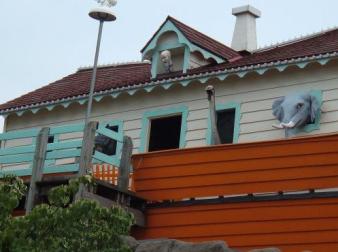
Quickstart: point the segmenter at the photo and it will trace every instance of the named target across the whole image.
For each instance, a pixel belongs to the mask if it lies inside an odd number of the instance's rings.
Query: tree
[[[11,214],[14,208],[18,206],[20,200],[27,190],[21,179],[11,176],[6,176],[0,183],[0,247],[1,251],[34,251],[38,252],[43,251],[99,251],[126,252],[131,250],[123,242],[120,237],[122,235],[127,235],[133,222],[133,217],[121,208],[117,207],[108,209],[100,206],[97,202],[82,199],[72,203],[72,200],[81,183],[89,186],[93,184],[93,180],[90,176],[86,176],[70,181],[68,185],[63,185],[52,189],[48,197],[50,204],[41,204],[35,207],[30,214],[20,217],[12,217]]]

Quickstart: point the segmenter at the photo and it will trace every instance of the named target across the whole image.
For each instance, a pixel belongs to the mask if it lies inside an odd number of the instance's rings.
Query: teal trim
[[[151,72],[152,74],[152,78],[156,78],[158,72],[158,68],[159,56],[160,51],[181,47],[185,48],[183,67],[183,73],[187,73],[189,62],[190,56],[190,52],[197,51],[201,53],[205,59],[213,58],[217,63],[221,63],[225,61],[225,59],[210,52],[190,42],[178,28],[169,20],[161,27],[161,28],[156,34],[146,48],[144,48],[142,56],[143,60],[147,55],[152,54],[152,68]],[[165,32],[175,32],[177,36],[178,43],[158,44],[158,40]],[[189,54],[186,53],[186,47],[188,51],[189,49]]]
[[[183,73],[186,73],[188,70],[190,66],[190,51],[188,47],[186,45],[184,49],[184,54],[183,69]]]
[[[244,67],[234,70],[235,69],[230,69],[218,72],[214,72],[205,74],[202,74],[198,77],[194,76],[190,76],[184,77],[180,80],[174,80],[179,83],[184,87],[188,86],[190,84],[195,81],[198,81],[205,78],[209,79],[214,78],[218,78],[221,82],[230,76],[236,75],[242,78],[248,73],[254,72],[258,73],[258,72],[262,73],[264,70],[260,71],[261,68],[268,70],[276,69],[280,72],[282,72],[291,66],[298,65],[299,63],[301,67],[303,62],[313,63],[317,63],[321,65],[324,65],[334,59],[337,59],[337,53],[332,54],[328,56],[319,55],[316,59],[309,59],[309,57],[299,58],[300,62],[296,64],[294,59],[287,62],[284,61],[273,64],[266,67],[259,67],[257,64],[253,67],[244,66]],[[143,89],[147,92],[151,92],[154,88],[158,86],[165,85],[168,83],[173,82],[170,78],[169,80],[151,82],[146,85],[140,87],[137,89]],[[0,112],[0,115],[5,116],[15,113],[20,116],[25,112],[30,110],[30,108],[26,110],[12,111],[7,112],[5,111]],[[105,96],[110,96],[116,98],[123,92],[121,91],[113,90],[112,92],[108,92]],[[77,102],[81,104],[85,103],[87,101],[87,97],[82,99],[77,99],[71,100],[72,104]],[[55,104],[46,106],[47,110],[51,110],[58,105],[62,104],[64,102],[60,102]],[[152,68],[152,74],[154,77],[154,71]],[[127,88],[126,92],[129,90]]]
[[[81,149],[69,150],[71,149],[64,149],[62,150],[56,150],[49,152],[47,152],[46,157],[46,159],[59,159],[68,158],[79,157],[81,154]]]
[[[233,136],[233,143],[238,143],[238,141],[240,130],[240,104],[236,102],[228,102],[230,103],[222,104],[216,104],[216,111],[221,111],[229,109],[235,109],[234,131]],[[206,141],[207,145],[210,145],[211,143],[211,124],[210,115],[209,113],[208,120],[208,127],[206,137]]]
[[[93,159],[95,159],[104,163],[111,164],[117,166],[121,165],[120,164],[120,157],[119,159],[116,155],[112,156],[109,156],[100,152],[96,151],[95,152],[93,156]]]
[[[17,163],[32,162],[33,160],[34,153],[31,153],[27,154],[19,154],[8,156],[0,156],[0,164],[13,164]]]
[[[79,164],[65,164],[67,165],[48,166],[46,167],[45,165],[44,170],[44,174],[60,173],[69,172],[77,172],[79,169]]]
[[[50,131],[49,135],[61,134],[65,133],[82,132],[84,129],[84,123],[80,123],[78,124],[67,125],[52,127],[51,126]]]
[[[302,128],[294,128],[293,131],[296,134],[303,132],[309,133],[315,130],[321,129],[320,128],[321,110],[322,109],[320,109],[317,115],[316,114],[315,122],[311,124],[308,124]],[[322,91],[320,90],[312,90],[309,93],[317,98],[320,105],[321,108],[323,101],[322,96]]]
[[[65,164],[67,165],[48,166],[46,167],[45,165],[43,172],[45,174],[59,173],[70,172],[77,172],[79,168],[79,165],[77,164]],[[4,176],[5,175],[9,175],[9,174],[17,176],[28,176],[32,174],[32,169],[30,168],[25,168],[15,169],[11,168],[10,170],[8,169],[9,170],[3,169],[5,170],[0,170],[0,178]]]
[[[22,168],[13,170],[12,166],[11,168],[7,170],[8,169],[3,169],[1,170],[0,168],[0,178],[4,177],[6,175],[24,176],[28,176],[32,174],[32,169],[28,167],[29,168]]]
[[[116,155],[110,156],[104,154],[99,152],[95,151],[95,155],[93,156],[93,160],[95,159],[99,161],[103,162],[117,166],[119,166],[120,162],[121,155],[123,143],[123,138],[124,134],[123,127],[123,121],[121,120],[109,120],[111,121],[106,121],[100,122],[97,132],[117,141],[116,150]],[[118,126],[118,131],[117,133],[106,128],[107,125],[112,126]]]
[[[0,141],[3,140],[16,139],[25,138],[36,137],[41,129],[34,129],[24,130],[14,131],[10,131],[0,134]]]
[[[66,149],[75,148],[80,148],[82,145],[82,140],[76,140],[72,141],[62,142],[57,142],[51,143],[47,145],[47,151],[56,150]]]
[[[26,146],[23,146],[13,147],[2,149],[0,149],[0,156],[9,155],[23,154],[30,153],[34,153],[35,151],[35,145],[30,145]]]
[[[120,132],[117,132],[110,130],[104,127],[99,127],[96,132],[103,135],[108,137],[119,142],[123,142],[123,135],[120,134]],[[118,130],[120,131],[120,129]]]
[[[156,78],[158,72],[159,56],[159,52],[154,52],[152,56],[152,60],[151,71],[152,78]]]
[[[142,119],[142,124],[141,137],[140,135],[141,141],[139,149],[139,152],[144,152],[148,150],[148,143],[150,124],[150,120],[152,119],[171,116],[174,115],[180,114],[182,115],[182,119],[180,135],[180,141],[179,148],[184,148],[186,144],[187,121],[188,113],[188,107],[183,105],[179,107],[177,107],[148,111],[145,112]]]

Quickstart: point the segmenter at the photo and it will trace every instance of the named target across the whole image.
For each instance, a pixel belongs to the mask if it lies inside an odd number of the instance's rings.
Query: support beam
[[[121,160],[118,175],[118,188],[119,190],[124,192],[128,191],[129,183],[129,176],[131,168],[131,159],[133,147],[132,139],[128,136],[124,136],[123,141]]]
[[[145,217],[143,213],[139,210],[125,206],[122,206],[115,202],[111,200],[98,195],[94,194],[90,192],[84,191],[82,194],[82,198],[86,199],[93,200],[99,203],[101,206],[109,208],[114,207],[120,207],[129,212],[133,214],[135,219],[135,225],[142,227],[145,227]]]
[[[32,174],[30,182],[30,185],[26,202],[26,214],[30,213],[34,207],[38,192],[37,184],[36,183],[41,181],[42,179],[43,173],[43,169],[45,161],[47,149],[49,130],[51,130],[47,127],[43,128],[42,128],[37,137],[36,142],[36,146],[33,163],[32,168]]]

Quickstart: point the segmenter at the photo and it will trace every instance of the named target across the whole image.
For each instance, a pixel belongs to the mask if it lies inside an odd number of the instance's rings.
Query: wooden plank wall
[[[163,238],[164,237],[189,241],[199,241],[222,240],[226,241],[230,247],[243,251],[255,248],[274,247],[278,247],[284,252],[299,252],[307,250],[314,252],[334,252],[338,251],[338,198],[333,198],[329,199],[312,199],[265,202],[228,203],[208,205],[198,205],[181,207],[156,208],[147,210],[147,229],[138,228],[133,230],[132,235],[139,239]]]
[[[134,155],[133,160],[135,189],[139,196],[152,201],[189,199],[189,198],[269,192],[294,191],[314,189],[331,188],[338,186],[338,134],[314,137],[241,144],[186,149]]]
[[[175,204],[185,204],[181,200],[196,198],[191,206],[174,207],[168,203],[166,207],[149,209],[146,214],[148,222],[146,229],[135,229],[134,234],[138,239],[167,237],[189,241],[225,240],[232,247],[245,251],[251,248],[278,246],[284,251],[299,252],[305,250],[324,252],[338,251],[338,198],[327,198],[307,199],[310,191],[331,190],[338,187],[338,134],[305,138],[298,138],[286,140],[227,145],[158,152],[134,155],[133,162],[136,194],[150,201],[161,202],[167,200],[179,201]],[[253,201],[237,203],[220,203],[211,204],[198,200],[204,197],[214,198],[253,194],[282,194],[298,193],[299,199],[289,199],[277,200],[278,196],[268,201]]]

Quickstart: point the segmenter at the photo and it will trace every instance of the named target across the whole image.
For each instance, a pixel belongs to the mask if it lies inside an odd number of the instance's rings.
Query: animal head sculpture
[[[285,96],[275,100],[272,106],[273,114],[280,122],[280,124],[272,126],[276,128],[285,129],[285,136],[287,137],[295,135],[298,130],[302,128],[306,125],[310,123],[314,123],[316,117],[320,110],[321,105],[318,99],[313,95],[309,92],[304,93],[299,93]]]
[[[160,55],[161,62],[163,63],[166,73],[168,73],[172,72],[173,62],[172,63],[171,52],[169,50],[165,50],[161,52]]]

